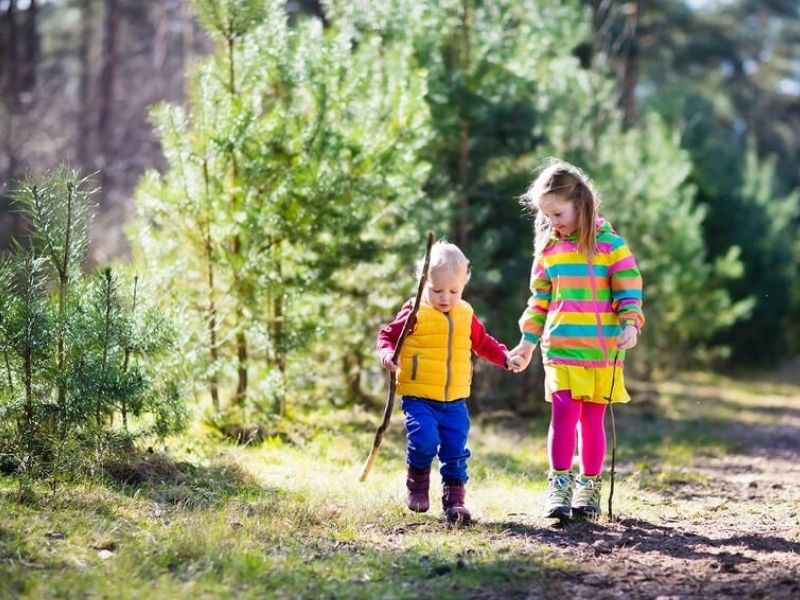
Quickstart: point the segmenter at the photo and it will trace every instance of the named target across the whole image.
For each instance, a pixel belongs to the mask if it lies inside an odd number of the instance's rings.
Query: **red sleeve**
[[[376,347],[378,354],[380,360],[386,354],[393,354],[404,324],[412,308],[407,302],[391,322],[381,328],[378,334]]]
[[[478,318],[473,315],[471,330],[472,349],[478,356],[487,360],[497,365],[507,369],[506,358],[506,354],[507,350],[506,346],[498,341],[487,332],[485,326]]]

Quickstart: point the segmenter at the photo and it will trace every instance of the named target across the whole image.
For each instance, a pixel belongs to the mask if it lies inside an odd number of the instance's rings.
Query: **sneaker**
[[[548,487],[546,491],[544,514],[545,518],[569,519],[571,515],[571,505],[573,490],[573,474],[567,471],[551,471],[548,480]]]
[[[600,513],[601,485],[602,481],[600,477],[591,477],[580,475],[575,480],[576,487],[572,505],[573,517],[577,519],[587,519],[592,520],[597,518]]]

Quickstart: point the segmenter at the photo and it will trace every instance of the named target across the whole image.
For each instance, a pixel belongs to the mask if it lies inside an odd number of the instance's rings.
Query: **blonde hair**
[[[443,239],[434,243],[431,248],[431,253],[428,273],[448,272],[453,273],[464,272],[465,276],[465,283],[468,282],[471,275],[471,266],[469,261],[459,247]],[[418,278],[422,276],[423,261],[419,261],[416,266],[416,274]]]
[[[539,203],[544,195],[552,194],[574,203],[577,214],[577,249],[589,259],[596,253],[596,225],[601,199],[591,180],[580,168],[558,158],[551,158],[546,160],[540,168],[539,172],[520,199],[521,204],[535,215],[534,230],[535,235],[534,246],[535,256],[541,254],[553,235],[552,225],[539,208]]]

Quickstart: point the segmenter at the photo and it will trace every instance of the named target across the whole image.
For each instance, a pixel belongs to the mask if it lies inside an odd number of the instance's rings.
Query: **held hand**
[[[515,373],[519,373],[524,370],[527,366],[526,362],[521,356],[518,355],[514,356],[509,356],[507,361],[509,370]]]
[[[514,348],[510,351],[508,360],[509,366],[516,374],[524,370],[529,364],[533,355],[534,345],[529,342],[523,340]]]
[[[620,350],[628,350],[634,347],[638,340],[639,330],[633,326],[626,326],[619,337],[617,348]]]
[[[398,370],[398,366],[392,362],[392,352],[388,352],[381,357],[381,364],[386,371],[395,372]]]

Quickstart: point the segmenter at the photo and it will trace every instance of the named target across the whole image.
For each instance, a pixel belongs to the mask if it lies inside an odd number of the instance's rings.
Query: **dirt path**
[[[800,598],[800,397],[788,394],[762,395],[704,385],[682,386],[661,386],[659,393],[668,395],[675,402],[676,420],[697,417],[716,437],[737,449],[722,456],[694,459],[657,491],[644,491],[654,510],[642,512],[648,517],[622,513],[617,521],[610,523],[603,517],[597,524],[570,523],[545,529],[510,527],[506,535],[525,535],[553,547],[570,565],[578,564],[578,573],[566,574],[544,587],[532,586],[531,597],[599,598],[656,598],[665,599],[704,598]],[[647,421],[647,402],[618,411],[618,425],[621,439]]]

